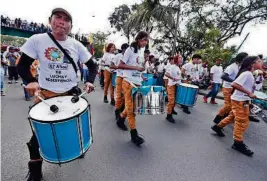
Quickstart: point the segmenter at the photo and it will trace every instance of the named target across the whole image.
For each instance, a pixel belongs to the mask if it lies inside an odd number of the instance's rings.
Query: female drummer
[[[252,156],[253,152],[244,144],[243,139],[243,135],[248,126],[249,122],[249,101],[253,98],[257,97],[253,94],[255,87],[255,80],[252,73],[254,70],[261,69],[262,63],[258,56],[250,56],[245,58],[242,64],[236,80],[231,84],[234,90],[233,95],[232,93],[231,99],[232,111],[234,115],[234,132],[233,130],[234,143],[232,146],[232,148],[248,156]],[[224,133],[222,132],[222,128],[231,123],[233,121],[228,119],[224,119],[218,124],[213,126],[212,129],[214,131],[219,135],[217,136],[225,137]]]
[[[182,77],[180,68],[179,67],[181,64],[182,66],[182,56],[180,55],[178,55],[174,57],[174,64],[170,66],[165,75],[169,78],[168,83],[168,88],[167,86],[168,94],[167,92],[168,96],[167,112],[167,116],[166,118],[169,122],[174,123],[176,122],[172,116],[172,114],[177,115],[177,113],[174,109],[175,105],[176,89],[177,84],[180,84],[181,82]]]
[[[110,68],[112,61],[113,63],[115,58],[115,54],[114,54],[116,49],[114,44],[113,43],[109,43],[107,47],[106,46],[106,51],[103,57],[102,56],[102,60],[104,63],[105,68],[104,73],[104,102],[107,103],[108,103],[107,94],[108,96],[108,90],[110,87],[110,91],[111,105],[115,105],[114,94],[114,88],[111,83],[112,79],[112,74],[114,70]]]
[[[115,116],[117,121],[119,118],[120,113],[123,111],[124,103],[124,99],[122,93],[122,88],[123,74],[123,70],[119,69],[118,68],[119,65],[121,60],[123,59],[124,54],[126,50],[129,46],[127,43],[123,43],[121,47],[121,53],[117,54],[115,58],[113,63],[111,64],[111,68],[117,69],[116,70],[117,75],[116,82],[116,93],[115,110]]]
[[[146,69],[143,66],[144,60],[140,49],[145,47],[148,43],[148,35],[146,32],[140,31],[137,35],[135,39],[135,40],[126,51],[122,60],[119,66],[119,68],[123,69],[123,77],[124,77],[122,85],[123,92],[125,100],[125,109],[127,113],[128,124],[130,129],[131,137],[132,142],[138,146],[142,144],[145,140],[139,136],[137,131],[136,128],[136,122],[135,115],[133,111],[133,102],[131,94],[132,94],[132,88],[136,86],[138,86],[137,87],[142,85],[142,73],[140,73]],[[121,114],[118,120],[117,124],[119,128],[123,129],[127,126],[124,125],[125,115]]]

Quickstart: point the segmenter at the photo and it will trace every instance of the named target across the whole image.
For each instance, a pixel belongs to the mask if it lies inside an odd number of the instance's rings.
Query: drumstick
[[[88,92],[84,91],[83,93],[78,96],[76,95],[71,98],[71,102],[74,103],[78,102],[81,97]]]
[[[38,92],[36,92],[34,93],[36,97],[37,97],[44,103],[48,106],[50,107],[50,111],[54,113],[56,113],[60,110],[59,109],[56,105],[51,105],[40,96],[39,96]],[[25,88],[27,86],[24,84],[21,85]]]

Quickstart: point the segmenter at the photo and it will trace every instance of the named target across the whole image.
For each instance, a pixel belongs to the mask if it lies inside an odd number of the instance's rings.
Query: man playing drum
[[[56,96],[79,94],[81,92],[77,86],[77,62],[80,61],[89,67],[89,76],[84,88],[89,94],[94,88],[93,84],[97,71],[97,66],[91,58],[91,55],[81,43],[72,38],[68,37],[72,27],[72,17],[70,13],[64,9],[60,8],[57,8],[52,11],[49,21],[52,29],[52,34],[43,33],[43,34],[34,35],[28,39],[21,49],[23,53],[20,61],[18,65],[18,71],[20,76],[28,83],[25,88],[32,96],[38,91],[39,96],[45,99]],[[42,177],[42,159],[39,152],[39,145],[35,134],[33,134],[32,138],[27,144],[30,153],[29,170],[28,181],[40,181]],[[40,64],[39,83],[37,81],[32,75],[30,71],[31,65],[35,59],[38,59]],[[34,102],[37,103],[40,101],[37,97]],[[52,41],[51,35],[56,39]],[[65,53],[60,50],[65,49]],[[57,46],[55,42],[60,43]],[[69,56],[65,55],[69,54]]]
[[[197,69],[197,63],[198,63],[200,59],[202,59],[201,55],[197,54],[194,54],[192,57],[192,62],[186,63],[186,64],[182,66],[182,75],[186,77],[187,79],[186,83],[191,83],[191,82],[196,80],[196,75],[198,74]],[[192,113],[190,112],[188,107],[184,106],[183,107],[183,111],[188,114]]]
[[[176,86],[181,83],[182,77],[181,71],[179,67],[182,63],[182,56],[180,55],[178,55],[174,57],[174,64],[170,66],[168,70],[166,71],[165,76],[169,78],[168,83],[168,88],[167,86],[168,94],[168,99],[167,112],[167,116],[166,118],[169,122],[174,123],[175,123],[175,121],[171,114],[177,115],[177,112],[174,111],[175,104],[176,90]]]

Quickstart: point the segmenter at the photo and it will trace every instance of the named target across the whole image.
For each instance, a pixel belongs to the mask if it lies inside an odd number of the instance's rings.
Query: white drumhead
[[[56,121],[70,118],[74,116],[78,115],[84,111],[87,107],[88,105],[87,101],[83,98],[80,98],[78,102],[76,103],[72,103],[70,99],[74,96],[59,96],[61,97],[57,97],[51,98],[46,100],[47,103],[51,105],[56,105],[59,109],[58,113],[54,113],[50,111],[50,107],[43,102],[41,102],[32,107],[32,108],[29,113],[29,116],[33,119],[44,121]]]
[[[195,85],[185,83],[181,83],[180,85],[186,87],[198,89],[199,87]]]

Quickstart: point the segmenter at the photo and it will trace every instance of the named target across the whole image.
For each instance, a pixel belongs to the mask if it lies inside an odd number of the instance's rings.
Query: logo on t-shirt
[[[58,48],[52,47],[50,47],[46,49],[45,52],[45,57],[49,60],[56,62],[57,61],[62,61],[64,55]]]

